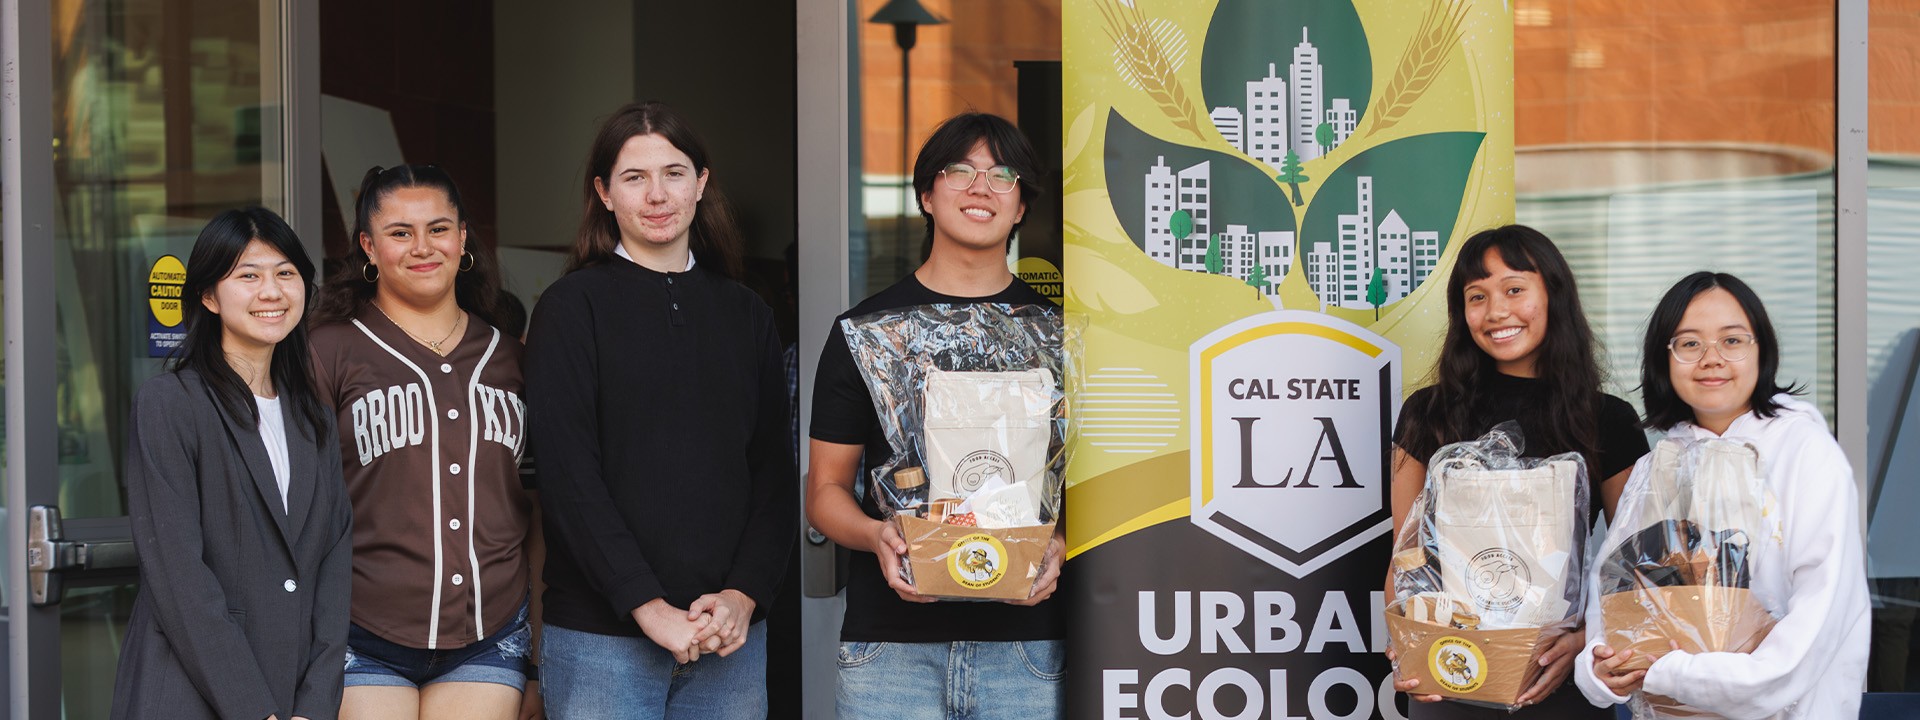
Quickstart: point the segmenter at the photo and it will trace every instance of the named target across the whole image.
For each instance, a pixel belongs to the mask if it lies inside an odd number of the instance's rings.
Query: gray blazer
[[[215,718],[245,720],[337,717],[341,700],[349,616],[351,532],[336,430],[330,414],[318,437],[284,402],[290,476],[286,513],[264,443],[250,419],[228,417],[197,373],[185,369],[146,381],[134,399],[126,462],[127,497],[135,544],[140,557],[140,586],[124,641],[115,687],[112,718]]]

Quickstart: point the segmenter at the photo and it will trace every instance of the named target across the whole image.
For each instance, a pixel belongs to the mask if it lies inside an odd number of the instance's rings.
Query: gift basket
[[[1780,548],[1780,528],[1754,447],[1738,441],[1714,438],[1692,441],[1669,439],[1656,444],[1644,482],[1630,484],[1622,494],[1619,517],[1601,547],[1596,590],[1601,617],[1598,637],[1617,652],[1634,650],[1620,672],[1647,668],[1676,645],[1687,652],[1751,652],[1768,634],[1784,601],[1750,583],[1754,556]],[[1673,699],[1638,691],[1631,700],[1636,718],[1704,716]]]
[[[1558,636],[1579,626],[1584,608],[1583,565],[1589,503],[1587,473],[1582,457],[1572,452],[1541,459],[1521,457],[1525,442],[1514,423],[1503,423],[1478,440],[1444,446],[1428,462],[1426,484],[1404,520],[1395,543],[1390,572],[1395,597],[1385,612],[1400,677],[1420,679],[1419,693],[1438,695],[1471,704],[1511,709],[1542,670],[1536,658]]]
[[[844,320],[842,327],[851,352],[869,390],[893,454],[882,466],[870,469],[871,493],[910,547],[903,561],[903,575],[924,596],[959,599],[1025,599],[1031,594],[1059,519],[1070,429],[1064,382],[1070,376],[1067,327],[1057,307],[997,304],[933,304],[892,310]]]

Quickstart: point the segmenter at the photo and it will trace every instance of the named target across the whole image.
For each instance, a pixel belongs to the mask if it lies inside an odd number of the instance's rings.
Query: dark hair
[[[614,260],[621,235],[616,216],[603,205],[595,186],[595,180],[610,185],[617,158],[629,138],[657,134],[692,160],[696,175],[708,173],[710,156],[703,142],[687,121],[669,106],[655,100],[624,105],[602,124],[589,150],[583,187],[582,216],[577,238],[565,264],[568,272]],[[711,176],[697,205],[690,231],[689,249],[698,264],[736,281],[742,278],[742,240],[730,208]]]
[[[1747,316],[1755,341],[1759,372],[1749,403],[1752,411],[1764,418],[1774,417],[1782,408],[1774,399],[1779,393],[1800,394],[1805,390],[1800,386],[1780,386],[1777,381],[1780,359],[1776,333],[1760,299],[1747,284],[1730,274],[1701,271],[1686,276],[1669,289],[1661,299],[1649,319],[1642,351],[1641,390],[1646,416],[1643,426],[1652,429],[1668,429],[1681,422],[1695,422],[1694,410],[1679,398],[1669,375],[1668,342],[1678,329],[1691,302],[1700,294],[1716,288],[1723,289],[1733,296]]]
[[[919,198],[933,190],[938,175],[950,164],[965,161],[977,142],[984,141],[995,162],[1012,168],[1018,175],[1021,202],[1029,208],[1041,192],[1036,179],[1041,176],[1036,153],[1026,136],[1013,124],[1000,116],[978,112],[968,112],[951,117],[939,125],[923,144],[914,164],[913,176],[916,202],[925,221],[925,241],[930,248],[936,223]],[[1009,248],[1024,220],[1014,222],[1007,240]]]
[[[496,321],[496,300],[500,285],[498,270],[493,254],[470,230],[467,212],[455,183],[445,171],[432,165],[409,164],[384,168],[376,166],[366,172],[356,199],[356,217],[345,258],[327,281],[313,315],[313,323],[343,322],[354,318],[376,294],[377,282],[367,280],[366,268],[371,261],[360,241],[362,236],[372,236],[372,217],[395,191],[404,188],[430,188],[442,191],[456,212],[461,228],[469,233],[465,248],[472,258],[470,267],[456,274],[454,285],[456,303],[490,325]]]
[[[497,320],[496,325],[501,332],[516,339],[522,338],[525,334],[527,319],[527,312],[523,303],[511,292],[503,289],[498,292],[496,307]]]
[[[197,372],[229,415],[259,423],[258,408],[246,383],[231,367],[222,346],[224,330],[220,315],[206,308],[201,301],[230,273],[247,247],[256,240],[266,243],[289,260],[300,274],[305,296],[303,315],[315,304],[314,266],[293,230],[274,212],[258,206],[225,211],[212,219],[201,231],[189,256],[182,293],[186,338],[171,357],[171,371],[190,369]],[[317,398],[312,382],[306,324],[302,321],[274,347],[269,372],[272,383],[297,418],[304,419],[316,434],[329,417]]]
[[[1536,356],[1535,368],[1547,395],[1538,402],[1522,403],[1524,418],[1493,418],[1497,420],[1517,419],[1530,435],[1525,439],[1529,456],[1575,451],[1592,459],[1599,449],[1597,416],[1602,406],[1602,372],[1595,356],[1597,344],[1581,306],[1572,270],[1550,239],[1535,229],[1519,224],[1476,232],[1459,249],[1446,287],[1448,324],[1439,359],[1431,375],[1432,387],[1422,406],[1408,409],[1409,426],[1400,432],[1402,448],[1423,463],[1444,444],[1475,439],[1485,430],[1477,424],[1487,419],[1476,417],[1485,382],[1498,371],[1492,359],[1475,342],[1465,316],[1465,286],[1490,276],[1485,258],[1488,252],[1498,252],[1503,263],[1515,270],[1539,273],[1547,290],[1547,329]]]

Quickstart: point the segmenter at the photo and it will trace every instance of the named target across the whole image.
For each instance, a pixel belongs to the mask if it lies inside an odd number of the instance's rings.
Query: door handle
[[[59,605],[64,595],[65,573],[70,571],[99,570],[136,567],[139,561],[132,541],[71,541],[65,539],[61,517],[56,506],[37,505],[30,508],[27,549],[30,598],[34,606]]]

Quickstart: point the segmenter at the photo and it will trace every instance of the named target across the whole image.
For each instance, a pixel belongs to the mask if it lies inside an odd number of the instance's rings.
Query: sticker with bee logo
[[[948,569],[953,581],[968,589],[981,590],[992,587],[1006,575],[1007,554],[1006,549],[999,539],[984,533],[975,533],[964,536],[954,542],[948,558]]]
[[[1435,641],[1429,651],[1429,669],[1433,677],[1444,689],[1456,693],[1471,693],[1481,688],[1486,679],[1486,659],[1479,647],[1469,640],[1455,636],[1444,636]]]

